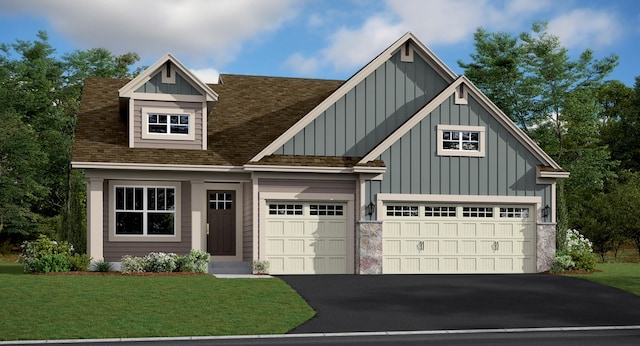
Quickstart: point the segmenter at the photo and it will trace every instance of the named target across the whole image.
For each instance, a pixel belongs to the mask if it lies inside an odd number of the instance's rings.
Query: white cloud
[[[558,17],[549,22],[549,32],[559,37],[564,46],[568,47],[591,48],[605,47],[612,44],[619,39],[623,31],[619,20],[614,14],[602,11],[598,11],[590,9],[576,9],[576,10]]]
[[[218,82],[220,73],[219,72],[219,71],[212,68],[206,68],[202,69],[188,69],[193,73],[203,82],[209,84],[215,84]]]
[[[285,61],[284,66],[300,75],[311,75],[315,73],[319,67],[319,63],[317,59],[313,58],[305,58],[301,53],[296,53],[291,56]]]
[[[45,17],[55,29],[84,48],[103,47],[118,55],[132,50],[144,57],[155,58],[169,52],[177,53],[179,59],[183,56],[197,57],[190,62],[197,65],[202,63],[222,65],[234,60],[247,41],[258,42],[263,34],[276,30],[296,13],[298,4],[292,0],[219,0],[215,1],[199,0],[165,1],[159,0],[134,0],[87,1],[67,0],[46,1],[28,0],[9,0],[0,3],[0,11],[7,11],[35,14]]]

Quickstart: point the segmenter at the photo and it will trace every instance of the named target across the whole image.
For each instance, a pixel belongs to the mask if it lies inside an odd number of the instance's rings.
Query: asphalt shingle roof
[[[244,164],[300,119],[341,85],[343,81],[293,78],[229,75],[222,75],[222,84],[209,85],[219,96],[219,100],[209,112],[208,121],[208,150],[152,149],[128,147],[128,121],[121,116],[118,92],[129,80],[123,79],[86,79],[79,114],[73,153],[73,162],[203,165],[240,166]],[[356,159],[314,158],[297,157],[283,160],[289,164],[304,165],[310,163],[314,165],[324,164],[332,166],[337,162],[353,165]]]

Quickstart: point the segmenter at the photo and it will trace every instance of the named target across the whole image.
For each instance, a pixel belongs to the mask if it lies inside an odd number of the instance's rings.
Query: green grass
[[[640,296],[640,264],[636,263],[601,263],[596,266],[598,271],[591,274],[568,274],[567,276],[575,277],[618,288],[639,296]]]
[[[315,313],[298,294],[282,281],[278,279],[218,279],[210,275],[182,276],[37,275],[21,274],[22,267],[0,259],[0,340],[112,338],[258,334],[285,333],[312,317]]]

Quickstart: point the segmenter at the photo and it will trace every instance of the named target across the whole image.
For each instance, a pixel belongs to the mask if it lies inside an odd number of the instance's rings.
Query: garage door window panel
[[[456,211],[456,207],[448,206],[425,206],[425,211],[424,216],[427,217],[456,217],[457,213]]]
[[[302,204],[269,204],[269,215],[303,215],[303,208]]]
[[[411,217],[418,217],[419,215],[418,210],[418,206],[404,205],[390,205],[386,206],[386,215],[388,216]]]
[[[500,210],[500,218],[525,218],[525,219],[529,217],[529,208],[515,207],[501,207]]]
[[[491,207],[463,207],[462,216],[466,218],[493,218],[493,208]]]
[[[335,205],[315,204],[311,204],[309,213],[313,216],[344,216],[343,205]]]

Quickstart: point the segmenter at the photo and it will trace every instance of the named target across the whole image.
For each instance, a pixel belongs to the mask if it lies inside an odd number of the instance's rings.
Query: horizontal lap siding
[[[470,96],[468,105],[455,105],[452,96],[394,144],[379,157],[387,164],[387,170],[382,181],[367,181],[367,198],[374,198],[377,193],[431,194],[456,195],[536,196],[543,196],[543,204],[551,204],[551,185],[536,185],[536,166],[540,163],[538,159]],[[482,126],[486,129],[486,157],[437,156],[437,129],[438,124]]]
[[[135,100],[133,116],[134,118],[134,145],[138,148],[162,148],[185,149],[202,149],[202,129],[203,123],[202,106],[202,102],[181,102],[159,101]],[[168,140],[146,139],[142,138],[142,107],[177,109],[194,110],[195,116],[195,122],[194,126],[195,134],[195,140],[191,141],[179,140]]]
[[[103,227],[104,257],[106,261],[119,262],[124,255],[140,256],[144,256],[152,252],[159,252],[185,254],[191,250],[191,242],[192,238],[191,227],[191,187],[189,182],[182,182],[181,191],[181,242],[109,242],[109,216],[110,218],[109,207],[109,190],[108,181],[105,180],[103,188],[104,223]]]
[[[350,180],[302,180],[268,179],[259,179],[259,192],[301,193],[317,194],[319,193],[350,194],[355,194],[356,181]]]
[[[401,62],[398,53],[378,68],[338,100],[280,148],[274,154],[333,156],[363,156],[379,143],[447,86],[442,77],[416,53],[414,62]]]
[[[243,261],[248,262],[253,261],[253,192],[251,183],[244,183],[243,186],[243,245]]]

